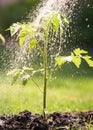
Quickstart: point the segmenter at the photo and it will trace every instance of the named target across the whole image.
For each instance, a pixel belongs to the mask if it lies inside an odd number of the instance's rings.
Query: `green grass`
[[[49,81],[48,85],[47,94],[47,112],[60,111],[58,112],[67,111],[73,111],[75,112],[80,111],[93,110],[93,79],[89,77],[90,78],[81,77],[83,78],[76,77],[78,78],[62,77],[64,78],[58,77],[57,79]],[[0,115],[4,114],[8,114],[12,113],[14,114],[27,109],[34,113],[42,113],[42,99],[43,95],[42,90],[41,92],[43,86],[43,82],[40,77],[35,78],[35,79],[38,83],[40,87],[40,89],[38,89],[32,81],[29,81],[29,82],[26,87],[23,87],[20,82],[17,82],[15,85],[11,86],[11,78],[9,77],[1,76],[0,81]]]

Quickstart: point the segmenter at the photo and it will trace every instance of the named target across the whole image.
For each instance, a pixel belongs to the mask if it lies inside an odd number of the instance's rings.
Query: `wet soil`
[[[86,127],[86,123],[91,123],[93,126],[93,111],[89,111],[77,113],[68,113],[70,112],[63,113],[55,112],[51,114],[46,115],[46,119],[44,120],[42,116],[43,115],[37,114],[33,114],[27,110],[26,110],[22,112],[21,112],[17,115],[8,115],[0,116],[0,130],[73,130],[71,129],[76,130],[87,130]]]

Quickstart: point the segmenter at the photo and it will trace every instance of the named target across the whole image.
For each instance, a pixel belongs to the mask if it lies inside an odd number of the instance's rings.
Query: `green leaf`
[[[19,23],[15,23],[11,25],[9,29],[6,30],[10,30],[11,36],[15,35],[20,29],[21,28],[21,24]]]
[[[81,58],[78,56],[74,56],[72,57],[72,61],[79,69],[81,62]]]
[[[58,65],[58,66],[62,66],[66,61],[66,59],[60,56],[61,57],[56,57],[55,60]]]
[[[91,56],[86,55],[82,57],[83,59],[87,61],[91,59]]]
[[[29,44],[29,49],[31,50],[36,46],[37,42],[35,39],[32,39]]]
[[[73,51],[75,54],[76,55],[85,54],[89,53],[87,52],[88,51],[82,50],[79,48],[78,48]]]
[[[52,28],[54,32],[57,32],[60,26],[60,19],[59,19],[57,14],[53,14],[50,20],[50,24],[52,25]]]
[[[23,24],[21,25],[22,31],[26,32],[28,36],[31,36],[31,38],[35,38],[36,32],[34,28],[32,27],[30,23],[26,23],[28,24]]]
[[[1,39],[3,43],[5,43],[5,39],[1,33],[0,35],[0,39]]]
[[[19,23],[15,23],[11,26],[10,27],[10,28],[6,30],[10,30],[11,36],[15,35],[18,31],[19,33],[19,44],[21,48],[25,42],[25,41],[28,35],[30,38],[35,38],[35,34],[36,34],[35,30],[33,28],[30,23],[24,24]]]
[[[87,54],[88,52],[84,50],[82,50],[79,48],[78,48],[76,49],[72,52],[70,56],[66,56],[62,57],[61,56],[56,58],[55,59],[58,65],[60,66],[64,64],[66,62],[73,62],[76,66],[77,67],[79,68],[81,63],[82,58],[87,62],[90,67],[93,67],[93,60],[91,60],[91,57],[87,55],[84,54]],[[84,55],[84,56],[82,55],[83,53]],[[74,52],[74,53],[73,54],[73,52]]]
[[[21,27],[23,29],[20,30],[19,39],[19,44],[21,48],[25,42],[25,41],[27,37],[31,39],[34,39],[35,38],[35,34],[36,32],[35,31],[29,23],[27,24],[22,24]]]
[[[56,62],[59,66],[61,66],[66,62],[71,62],[72,60],[72,56],[60,56],[62,57],[57,57],[55,58]]]
[[[27,33],[27,31],[25,30],[21,30],[20,32],[19,39],[19,43],[20,47],[22,47],[26,39]]]
[[[87,62],[90,67],[93,67],[93,60],[90,60],[88,61]]]
[[[69,24],[69,22],[65,16],[63,15],[61,15],[61,17],[64,22],[64,23]]]
[[[87,55],[82,57],[86,62],[87,62],[90,67],[93,67],[93,60],[91,60],[91,57]]]
[[[7,73],[7,76],[12,75],[14,76],[20,73],[20,69],[14,69],[10,71]]]
[[[62,20],[66,23],[69,24],[69,23],[66,17]]]

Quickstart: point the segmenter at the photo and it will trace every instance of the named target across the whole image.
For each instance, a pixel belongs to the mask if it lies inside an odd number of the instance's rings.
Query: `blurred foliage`
[[[91,1],[88,0],[87,4],[86,5],[85,7],[87,7],[82,9],[82,14],[80,18],[80,22],[78,23],[78,27],[80,24],[81,28],[80,26],[80,32],[82,35],[80,40],[84,39],[83,40],[85,41],[82,41],[86,44],[87,48],[92,49],[93,45],[93,0],[89,0]]]
[[[19,22],[23,20],[26,20],[27,14],[28,16],[29,11],[33,11],[34,10],[36,6],[41,0],[20,0],[20,1],[15,3],[14,5],[14,3],[5,7],[3,10],[1,7],[0,12],[0,28],[1,26],[0,31],[1,32],[4,34],[6,33],[7,35],[7,32],[5,32],[5,29],[9,27],[12,23],[14,23],[18,21]]]
[[[81,45],[81,48],[86,49],[89,51],[91,50],[92,52],[93,50],[92,51],[93,45],[93,0],[81,0],[83,1],[79,1],[81,5],[76,9],[73,16],[72,17],[71,29],[70,27],[69,31],[70,32],[72,33],[70,39],[69,37],[69,42],[73,44],[73,43],[77,45],[73,45],[75,46],[79,46],[80,47]]]
[[[12,59],[14,59],[15,56],[14,51],[13,49],[5,48],[5,46],[0,45],[0,72],[3,71],[7,71],[10,67],[10,66]]]
[[[91,45],[93,48],[93,42],[92,44],[93,38],[93,0],[80,0],[82,1],[78,1],[82,5],[78,5],[82,8],[76,7],[75,7],[76,9],[72,17],[73,21],[71,24],[71,26],[68,33],[72,32],[70,38],[68,35],[69,42],[70,44],[67,46],[70,46],[70,48],[72,43],[72,48],[73,46],[73,44],[77,43],[74,45],[75,49],[78,44],[79,48],[80,46],[84,49],[91,49]],[[22,21],[27,20],[27,16],[29,13],[30,12],[34,12],[32,11],[36,9],[35,8],[41,0],[20,0],[14,4],[12,4],[3,9],[0,9],[0,32],[3,34],[8,34],[4,30],[10,26],[13,23]]]

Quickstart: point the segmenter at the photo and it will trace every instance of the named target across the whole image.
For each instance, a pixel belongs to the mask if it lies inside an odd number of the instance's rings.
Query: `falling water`
[[[57,12],[65,15],[70,23],[72,22],[72,18],[74,15],[75,11],[79,9],[80,8],[79,5],[82,5],[82,0],[81,1],[77,0],[45,0],[43,2],[39,4],[33,13],[33,15],[32,16],[30,12],[28,16],[30,22],[34,25],[36,29],[40,26],[40,22],[42,17],[45,18],[47,18],[48,15],[54,13],[52,12]],[[29,52],[25,44],[21,50],[18,46],[19,45],[15,45],[15,58],[11,60],[11,67],[9,68],[18,68],[24,66],[33,66],[33,62],[35,67],[36,64],[38,64],[37,61],[43,63],[41,62],[40,53],[35,49],[34,48],[32,52]],[[67,45],[66,43],[69,43],[69,38],[72,32],[69,32],[70,27],[69,29],[70,24],[62,28],[64,33],[60,34],[60,31],[59,34],[57,36],[51,35],[51,44],[49,44],[48,57],[50,56],[51,60],[49,59],[51,61],[49,66],[53,65],[54,61],[54,57],[56,53],[57,56],[64,52],[64,48],[65,50]],[[42,66],[42,64],[39,65]],[[52,67],[53,69],[53,66]]]

